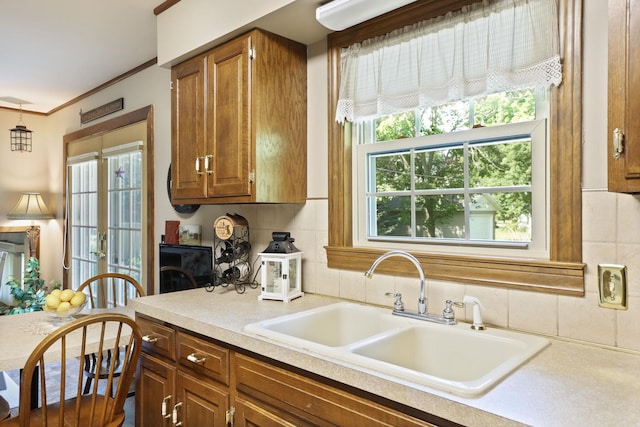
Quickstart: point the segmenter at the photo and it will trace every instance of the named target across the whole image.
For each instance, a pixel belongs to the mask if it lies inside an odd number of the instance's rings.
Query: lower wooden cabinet
[[[175,393],[175,381],[176,367],[145,353],[143,353],[139,363],[138,370],[136,377],[136,388],[135,401],[136,399],[135,422],[136,426],[148,426],[167,427],[173,425],[170,413],[172,409],[171,402]],[[163,416],[163,407],[165,412],[170,416]]]
[[[224,343],[186,332],[160,321],[156,324],[148,318],[138,317],[146,339],[137,375],[136,404],[136,426],[172,426],[191,427],[214,426],[236,426],[249,427],[338,425],[342,427],[379,426],[410,427],[454,424],[417,411],[407,410],[390,402],[387,406],[381,398],[374,401],[363,395],[357,395],[332,383],[322,381],[286,365],[277,366],[267,358],[227,347]],[[154,341],[153,330],[163,331],[163,340]],[[155,352],[153,342],[163,343],[161,352]],[[172,338],[175,351],[167,351],[167,342],[170,347]],[[171,335],[162,327],[175,330]]]
[[[201,378],[196,378],[188,374],[179,371],[177,376],[176,387],[175,391],[176,395],[173,413],[173,421],[175,425],[190,426],[225,426],[227,414],[230,402],[228,390],[220,387],[209,381]]]
[[[261,406],[249,400],[245,400],[243,397],[237,397],[234,401],[234,408],[233,412],[234,424],[235,427],[279,427],[286,426],[294,427],[300,425],[289,422],[276,414]]]

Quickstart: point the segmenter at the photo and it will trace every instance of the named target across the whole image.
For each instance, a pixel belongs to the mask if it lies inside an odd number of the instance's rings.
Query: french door
[[[95,275],[110,272],[127,274],[142,283],[145,219],[145,199],[143,195],[146,190],[143,134],[146,134],[146,123],[112,131],[104,135],[75,142],[68,147],[67,174],[68,179],[67,198],[70,287],[75,289],[85,280]]]

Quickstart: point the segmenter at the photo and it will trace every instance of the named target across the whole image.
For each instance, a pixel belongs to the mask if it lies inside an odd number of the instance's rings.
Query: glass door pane
[[[116,272],[128,275],[139,281],[141,277],[142,234],[142,154],[139,150],[108,157],[108,186],[107,190],[108,210],[108,231],[107,268],[109,272]]]
[[[71,279],[72,289],[77,288],[84,280],[97,274],[99,269],[97,265],[100,246],[98,231],[98,180],[98,160],[94,160],[72,165],[70,169],[70,202],[69,211],[70,223],[71,269],[72,275]]]

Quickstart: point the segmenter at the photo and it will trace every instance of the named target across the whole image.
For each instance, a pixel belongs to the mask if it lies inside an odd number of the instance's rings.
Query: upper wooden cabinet
[[[629,193],[640,193],[640,119],[640,47],[637,42],[640,37],[640,0],[609,0],[608,53],[609,51],[608,82],[608,184],[609,191]]]
[[[172,201],[177,204],[194,203],[304,203],[306,199],[307,176],[306,167],[307,102],[306,97],[306,46],[261,30],[254,30],[172,68]]]

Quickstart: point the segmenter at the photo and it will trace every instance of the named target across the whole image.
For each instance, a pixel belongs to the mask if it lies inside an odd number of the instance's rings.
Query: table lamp
[[[32,192],[28,192],[22,194],[18,202],[12,210],[7,215],[7,219],[20,220],[44,220],[53,219],[54,215],[49,211],[40,193]],[[36,251],[37,243],[39,239],[40,231],[39,227],[33,225],[26,230],[30,245],[30,257],[36,257]]]

